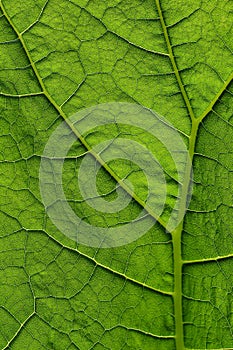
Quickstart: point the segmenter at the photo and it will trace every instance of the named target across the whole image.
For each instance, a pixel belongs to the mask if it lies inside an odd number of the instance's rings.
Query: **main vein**
[[[222,89],[218,92],[210,104],[200,117],[196,118],[193,111],[191,104],[182,81],[172,48],[167,27],[163,16],[163,12],[160,4],[160,0],[155,0],[160,19],[160,20],[168,50],[171,63],[184,101],[192,123],[191,133],[189,139],[189,153],[190,159],[193,163],[193,159],[195,152],[195,148],[199,126],[205,117],[212,111],[214,106],[232,81],[233,75],[232,73],[224,83]],[[176,350],[185,350],[184,342],[183,319],[182,294],[183,296],[182,287],[183,264],[187,262],[182,259],[182,235],[184,224],[184,220],[182,220],[176,229],[172,233],[174,269],[174,291],[173,295],[176,333],[175,337],[176,339]],[[190,184],[192,167],[190,165],[186,170],[182,192],[181,205],[186,205],[189,192],[189,188]]]
[[[175,340],[176,338],[176,350],[184,350],[185,348],[184,344],[183,321],[182,292],[182,272],[183,268],[182,253],[182,234],[183,230],[184,220],[182,220],[176,229],[172,232],[173,250],[174,276],[174,291],[173,295],[174,305],[175,327],[176,331]],[[195,146],[197,133],[199,124],[196,119],[191,105],[187,94],[183,84],[175,58],[173,52],[166,24],[163,15],[162,9],[159,0],[155,0],[160,19],[161,24],[163,31],[169,54],[170,59],[180,90],[182,96],[188,112],[192,122],[192,127],[190,136],[189,141],[189,152],[190,160],[193,160]],[[191,176],[192,167],[190,163],[186,168],[183,186],[182,185],[181,204],[182,206],[186,206],[187,201],[187,197],[189,193],[189,189]]]

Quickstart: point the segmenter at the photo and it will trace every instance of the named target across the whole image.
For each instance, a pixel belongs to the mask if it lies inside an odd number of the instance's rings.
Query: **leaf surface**
[[[1,277],[0,296],[0,349],[57,349],[134,350],[233,349],[232,285],[233,229],[232,212],[233,200],[232,141],[233,137],[232,116],[232,5],[230,1],[138,0],[124,1],[48,0],[16,2],[12,0],[2,0],[0,18],[0,204],[0,273]],[[173,232],[167,232],[162,224],[167,222],[177,196],[177,180],[171,158],[160,144],[136,128],[129,129],[124,126],[104,128],[88,133],[84,139],[90,148],[108,138],[121,136],[144,144],[153,154],[157,154],[166,173],[168,194],[164,211],[161,217],[145,235],[130,244],[110,249],[98,249],[80,245],[64,236],[47,217],[39,189],[39,170],[44,148],[50,136],[58,126],[71,115],[84,108],[113,101],[138,104],[154,110],[165,117],[178,132],[186,145],[193,163],[193,195],[184,219]],[[147,196],[146,181],[141,170],[129,162],[118,161],[109,164],[110,174],[106,168],[99,171],[97,185],[100,194],[110,203],[115,197],[116,178],[128,177],[134,183],[136,195],[125,209],[115,215],[98,213],[83,202],[76,180],[86,148],[81,139],[77,139],[64,163],[63,181],[67,199],[74,212],[88,222],[105,227],[123,225],[136,217]]]

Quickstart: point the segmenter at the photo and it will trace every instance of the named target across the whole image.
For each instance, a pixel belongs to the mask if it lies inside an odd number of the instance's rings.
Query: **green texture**
[[[225,0],[143,0],[112,0],[108,1],[84,0],[26,0],[22,1],[0,0],[0,281],[0,348],[16,350],[28,349],[81,350],[136,350],[233,349],[233,162],[232,75],[233,59],[232,2]],[[115,199],[115,182],[127,176],[135,185],[135,195],[129,205],[117,215],[102,215],[83,203],[76,182],[81,160],[87,149],[111,135],[115,137],[121,134],[143,143],[154,153],[158,151],[168,182],[168,193],[164,214],[143,237],[125,246],[108,249],[98,249],[82,246],[70,240],[57,230],[47,216],[40,194],[38,177],[41,157],[48,138],[60,123],[78,110],[111,101],[137,103],[154,110],[165,117],[178,131],[186,144],[193,163],[193,195],[184,219],[173,232],[166,232],[165,226],[177,195],[176,177],[171,160],[162,147],[136,129],[114,128],[96,131],[77,140],[64,164],[64,184],[67,200],[78,215],[88,222],[107,227],[126,223],[136,217],[146,198],[146,181],[141,170],[134,165],[120,160],[103,166],[99,172],[97,183],[100,195],[109,201]],[[189,181],[184,184],[183,195],[188,197]]]

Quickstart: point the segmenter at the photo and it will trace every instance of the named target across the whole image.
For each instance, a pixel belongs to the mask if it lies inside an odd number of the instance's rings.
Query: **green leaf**
[[[28,0],[22,1],[0,0],[0,237],[0,349],[113,350],[136,350],[233,349],[233,263],[233,231],[232,106],[232,43],[232,5],[230,1],[138,0],[89,1],[85,0]],[[162,214],[144,235],[126,245],[105,249],[82,245],[64,235],[52,222],[46,210],[40,193],[39,172],[44,149],[50,137],[65,119],[68,131],[72,125],[69,118],[75,113],[83,109],[110,102],[121,102],[135,104],[151,109],[167,120],[185,144],[193,165],[193,192],[191,202],[184,218],[171,232],[166,228],[179,197],[178,178],[172,158],[162,144],[140,128],[115,124],[94,129],[78,138],[70,150],[63,166],[63,183],[67,201],[75,213],[85,222],[100,227],[121,227],[135,219],[142,209],[146,210],[147,180],[142,170],[133,161],[120,159],[112,162],[103,162],[97,177],[97,188],[100,196],[110,203],[117,198],[116,183],[123,188],[123,195],[133,194],[133,198],[124,209],[115,214],[99,212],[83,201],[77,179],[82,161],[87,151],[92,152],[96,145],[110,138],[129,139],[142,145],[160,160],[167,184],[167,196]],[[181,202],[186,203],[189,195],[190,175],[183,187]],[[125,177],[133,183],[134,191],[122,182]],[[153,207],[146,215],[153,221],[155,216]]]

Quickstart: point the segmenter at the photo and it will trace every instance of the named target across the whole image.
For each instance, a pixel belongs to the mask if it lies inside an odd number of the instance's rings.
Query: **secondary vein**
[[[233,72],[224,83],[222,87],[211,102],[207,108],[199,118],[197,118],[198,122],[200,123],[213,109],[213,108],[224,92],[225,92],[232,81],[233,77]]]
[[[155,0],[160,19],[160,20],[164,35],[167,46],[170,59],[180,90],[187,109],[189,113],[191,119],[194,120],[195,118],[194,113],[187,94],[183,84],[182,81],[179,71],[172,48],[166,24],[163,15],[162,9],[159,0]]]
[[[173,250],[174,270],[174,291],[173,295],[174,305],[175,322],[176,336],[175,334],[176,348],[178,350],[185,350],[184,340],[183,321],[182,292],[183,288],[182,283],[182,273],[183,269],[182,256],[182,235],[184,223],[184,220],[182,220],[176,229],[172,233]],[[166,24],[163,15],[162,9],[159,0],[155,0],[160,19],[161,24],[163,31],[169,54],[171,63],[184,101],[190,117],[192,122],[192,126],[191,133],[189,139],[189,156],[192,162],[193,159],[195,147],[197,133],[199,124],[196,120],[194,113],[187,94],[183,84],[173,52]],[[189,193],[189,187],[191,179],[191,174],[192,168],[190,164],[186,169],[182,191],[181,196],[181,205],[182,207],[186,206],[187,201],[187,197]]]
[[[189,260],[183,260],[183,264],[190,264],[203,263],[212,262],[216,262],[220,260],[225,260],[231,258],[233,258],[233,254],[228,254],[230,255],[218,256],[211,258]]]
[[[195,148],[199,126],[203,119],[207,116],[228,86],[232,80],[233,74],[229,77],[220,90],[216,95],[208,107],[199,118],[195,117],[194,113],[180,75],[172,49],[168,31],[163,15],[162,9],[159,0],[155,0],[161,23],[170,58],[179,87],[192,122],[192,127],[189,142],[189,155],[192,162],[195,152]],[[183,264],[190,262],[182,260],[182,235],[184,224],[184,218],[180,224],[172,234],[173,246],[174,268],[174,294],[173,294],[175,318],[176,330],[176,350],[185,350],[183,328],[183,321],[182,292],[183,288],[182,286]],[[186,175],[182,191],[183,205],[186,203],[190,181],[191,181],[191,168]],[[192,261],[197,263],[202,261]]]
[[[124,279],[137,285],[157,293],[162,294],[166,296],[172,296],[173,292],[166,291],[156,288],[153,287],[128,276],[125,274],[111,268],[99,262],[94,258],[84,253],[77,249],[69,247],[69,246],[63,244],[58,240],[43,230],[39,230],[45,234],[52,240],[60,246],[65,249],[76,253],[90,261],[96,266],[108,271]],[[31,230],[26,230],[29,231]]]
[[[114,171],[106,164],[98,153],[96,153],[86,141],[84,137],[77,130],[64,112],[48,92],[41,77],[37,68],[33,60],[32,59],[28,49],[21,33],[17,29],[14,25],[7,13],[3,5],[1,0],[0,1],[0,6],[8,22],[15,32],[18,37],[33,70],[36,77],[45,96],[51,104],[67,124],[83,145],[96,160],[111,176],[142,208],[164,228],[166,229],[166,224],[162,218],[157,216],[154,212],[152,208],[148,207],[145,202],[138,197]]]

